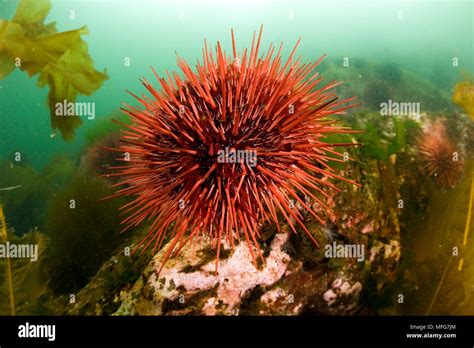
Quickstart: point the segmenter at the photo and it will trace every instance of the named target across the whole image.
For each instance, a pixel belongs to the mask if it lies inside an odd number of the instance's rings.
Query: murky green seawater
[[[253,32],[264,26],[262,48],[266,48],[270,42],[284,43],[286,56],[300,36],[302,41],[299,51],[305,61],[312,61],[327,53],[329,62],[344,57],[394,62],[440,84],[441,88],[448,93],[460,76],[460,70],[473,71],[473,6],[471,1],[328,1],[235,1],[223,3],[216,1],[195,2],[191,1],[55,1],[46,22],[56,21],[59,31],[71,30],[86,25],[91,33],[85,38],[97,69],[107,69],[110,78],[99,91],[86,100],[96,102],[97,120],[120,107],[120,102],[133,100],[123,92],[127,89],[140,93],[138,78],[144,76],[152,79],[151,65],[161,74],[165,69],[176,70],[176,53],[191,62],[200,58],[204,38],[211,44],[219,40],[227,50],[231,50],[230,29],[234,27],[238,48],[250,47]],[[82,140],[81,134],[89,127],[93,127],[94,122],[86,122],[75,142],[66,144],[58,138],[50,139],[48,111],[45,105],[47,90],[34,88],[35,80],[30,80],[26,74],[18,70],[2,82],[0,156],[16,150],[26,151],[35,165],[44,165],[53,153],[77,153]],[[0,18],[12,18],[18,1],[3,1],[0,8]],[[460,67],[454,70],[450,64],[453,57],[459,57]],[[131,67],[124,67],[125,56],[130,58]],[[75,18],[71,19],[71,11],[75,11]]]

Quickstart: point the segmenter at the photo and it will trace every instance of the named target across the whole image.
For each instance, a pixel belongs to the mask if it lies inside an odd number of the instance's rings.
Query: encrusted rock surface
[[[281,278],[287,269],[290,257],[284,250],[284,246],[288,239],[288,235],[284,232],[275,235],[267,251],[263,263],[254,262],[249,248],[246,243],[241,243],[233,250],[225,249],[228,257],[220,260],[217,273],[214,258],[206,261],[206,245],[193,252],[193,246],[188,244],[176,258],[170,259],[159,273],[164,250],[156,255],[145,273],[145,280],[141,279],[137,282],[130,293],[124,298],[121,306],[115,314],[120,315],[128,314],[147,315],[174,314],[195,314],[200,313],[208,315],[225,314],[238,314],[238,308],[247,294],[253,289],[259,286],[270,287]]]

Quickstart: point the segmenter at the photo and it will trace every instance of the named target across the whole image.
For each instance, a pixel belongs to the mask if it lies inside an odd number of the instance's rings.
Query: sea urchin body
[[[160,248],[166,236],[171,236],[170,246],[165,254],[165,261],[173,252],[177,252],[189,241],[201,236],[208,238],[216,250],[218,263],[222,241],[233,247],[238,240],[246,240],[255,258],[261,253],[258,247],[259,227],[266,221],[280,227],[279,219],[285,221],[296,234],[298,226],[317,244],[305,226],[303,213],[293,206],[297,203],[317,220],[323,221],[312,209],[312,204],[323,206],[327,194],[323,187],[338,190],[327,178],[348,180],[336,174],[329,164],[332,160],[343,162],[343,156],[333,148],[350,144],[328,144],[323,141],[327,133],[347,133],[353,131],[335,125],[335,121],[327,119],[328,115],[343,114],[353,99],[338,101],[332,89],[339,83],[333,82],[323,88],[316,88],[322,79],[313,70],[322,58],[315,63],[303,64],[294,55],[298,42],[285,63],[280,56],[282,45],[276,56],[272,44],[264,57],[259,57],[261,30],[257,40],[253,40],[251,50],[237,54],[234,36],[232,32],[232,55],[228,56],[217,42],[215,54],[205,45],[203,52],[203,63],[198,63],[194,72],[183,59],[177,58],[183,77],[175,73],[162,79],[154,72],[162,89],[159,93],[146,79],[141,81],[152,97],[136,97],[142,106],[137,108],[126,105],[124,111],[130,115],[132,122],[124,132],[123,144],[114,151],[130,154],[130,159],[113,174],[123,178],[115,195],[133,196],[133,200],[123,208],[125,229],[136,226],[145,221],[151,222],[148,234],[139,246]]]
[[[462,175],[463,169],[463,164],[460,158],[459,151],[448,136],[446,128],[439,119],[438,121],[428,123],[427,127],[417,141],[417,145],[421,166],[423,170],[428,176],[433,177],[437,184],[444,188],[450,188],[454,187]]]

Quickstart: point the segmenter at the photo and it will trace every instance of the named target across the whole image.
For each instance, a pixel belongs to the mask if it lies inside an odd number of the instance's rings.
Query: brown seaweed
[[[51,8],[51,0],[37,0],[33,1],[21,0],[12,21],[0,19],[0,79],[2,79],[13,71],[17,67],[26,72],[30,77],[39,74],[37,85],[41,87],[49,85],[48,102],[51,120],[51,127],[59,130],[66,141],[73,138],[75,129],[80,126],[82,122],[79,116],[62,117],[55,114],[55,104],[62,101],[74,102],[79,94],[90,95],[100,88],[102,84],[109,77],[106,73],[95,70],[92,59],[88,52],[88,47],[81,37],[89,32],[86,27],[64,32],[57,32],[55,23],[43,24]]]

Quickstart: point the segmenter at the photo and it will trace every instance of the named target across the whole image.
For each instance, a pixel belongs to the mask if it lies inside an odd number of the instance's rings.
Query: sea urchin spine
[[[330,161],[344,162],[343,156],[333,148],[352,144],[329,144],[322,141],[327,133],[348,133],[352,130],[336,126],[335,121],[326,119],[330,115],[343,114],[354,98],[339,101],[332,89],[340,83],[333,82],[322,88],[315,88],[323,80],[313,70],[323,57],[314,63],[304,64],[294,57],[299,40],[284,65],[281,56],[282,44],[275,56],[272,44],[264,57],[258,57],[262,29],[256,41],[254,36],[250,53],[246,49],[238,56],[232,31],[232,56],[225,55],[218,41],[214,57],[211,49],[205,44],[202,63],[198,62],[195,73],[184,60],[178,57],[178,64],[185,79],[174,73],[162,79],[153,71],[162,89],[159,93],[146,79],[141,81],[153,98],[133,95],[142,105],[139,109],[128,105],[123,109],[131,118],[132,122],[123,133],[123,146],[113,150],[130,154],[130,159],[113,174],[122,178],[115,196],[124,195],[135,197],[123,209],[125,230],[147,221],[151,223],[148,233],[138,246],[160,248],[166,235],[170,234],[171,242],[165,253],[163,263],[189,241],[201,235],[209,239],[216,251],[216,270],[223,240],[233,247],[238,240],[245,239],[254,257],[261,254],[258,243],[260,225],[266,221],[280,226],[279,217],[296,233],[298,225],[317,244],[305,225],[303,213],[292,206],[296,203],[321,222],[325,222],[315,212],[305,197],[322,207],[328,194],[323,187],[338,190],[327,178],[333,178],[353,182],[336,174],[329,165]],[[248,161],[245,156],[239,158],[238,153],[255,155],[254,161]],[[224,150],[226,154],[226,161],[221,161]]]

